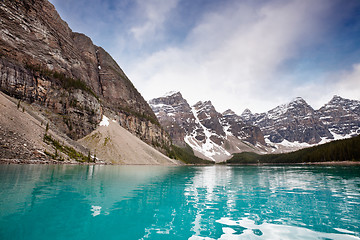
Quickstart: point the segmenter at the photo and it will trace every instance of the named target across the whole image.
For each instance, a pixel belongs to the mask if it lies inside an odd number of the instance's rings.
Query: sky
[[[264,112],[298,97],[304,98],[313,108],[318,109],[335,95],[339,95],[345,98],[360,100],[360,0],[186,0],[50,0],[62,17],[73,31],[84,33],[90,37],[96,45],[100,46],[110,53],[146,100],[162,96],[168,91],[180,91],[190,105],[200,101],[211,100],[217,111],[222,112],[230,108],[239,115],[247,107],[253,112]]]

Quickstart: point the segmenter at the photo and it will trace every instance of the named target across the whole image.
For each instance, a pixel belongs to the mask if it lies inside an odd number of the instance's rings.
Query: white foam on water
[[[103,207],[99,206],[91,206],[91,210],[92,214],[91,215],[95,217],[95,216],[100,215],[101,211],[101,208]]]

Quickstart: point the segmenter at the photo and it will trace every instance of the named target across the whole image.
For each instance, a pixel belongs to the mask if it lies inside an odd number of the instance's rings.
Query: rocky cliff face
[[[186,135],[190,134],[196,129],[200,129],[193,114],[192,109],[185,99],[182,97],[181,93],[177,92],[173,92],[162,97],[150,100],[149,103],[156,115],[164,129],[169,133],[173,143],[179,146],[184,147],[186,146],[184,139]]]
[[[284,104],[273,109],[265,113],[252,115],[249,111],[242,114],[244,121],[250,124],[253,124],[259,127],[268,140],[274,143],[280,143],[285,140],[291,142],[295,142],[314,144],[320,142],[322,138],[332,138],[331,134],[325,125],[322,123],[315,110],[301,98],[297,98],[287,104]]]
[[[150,100],[150,105],[157,116],[162,126],[167,129],[174,143],[180,146],[187,144],[194,150],[197,156],[216,161],[224,160],[230,157],[231,153],[243,151],[251,151],[262,152],[261,147],[265,148],[265,143],[264,138],[259,128],[254,126],[248,125],[241,121],[240,117],[230,110],[222,114],[216,111],[216,110],[210,101],[199,102],[191,107],[179,92],[172,92],[162,97]],[[257,145],[261,145],[260,149]]]
[[[318,115],[325,126],[327,126],[330,131],[338,137],[349,135],[351,136],[360,135],[360,101],[345,99],[338,96],[334,96],[331,100],[317,111]]]
[[[20,99],[31,103],[35,103],[45,107],[52,111],[43,111],[45,115],[69,136],[75,139],[86,135],[96,128],[97,124],[101,119],[102,112],[103,110],[99,101],[94,95],[87,91],[79,89],[64,89],[53,80],[44,76],[39,72],[29,70],[15,63],[10,62],[3,58],[0,61],[0,84],[1,90]]]
[[[223,140],[225,133],[223,127],[220,122],[221,114],[217,112],[211,102],[212,101],[204,101],[206,102],[198,101],[193,107],[193,112],[195,116],[203,128],[203,129],[207,129],[206,130],[202,132],[206,132],[211,133],[209,137],[211,141],[218,145],[222,145],[224,141]],[[205,138],[206,134],[204,137]]]
[[[170,139],[160,126],[152,110],[117,64],[105,50],[93,44],[90,38],[82,34],[72,32],[66,23],[60,18],[53,5],[46,0],[5,0],[0,2],[0,87],[2,91],[21,99],[47,107],[49,117],[65,132],[74,139],[80,138],[93,131],[101,119],[103,112],[109,112],[116,117],[121,125],[148,143],[155,142],[170,144]]]
[[[222,114],[221,122],[225,129],[234,136],[240,139],[242,139],[254,145],[256,145],[256,143],[259,143],[263,145],[266,145],[263,134],[260,129],[260,128],[252,125],[246,124],[245,124],[244,120],[243,122],[240,116],[236,115],[233,111],[229,109]]]

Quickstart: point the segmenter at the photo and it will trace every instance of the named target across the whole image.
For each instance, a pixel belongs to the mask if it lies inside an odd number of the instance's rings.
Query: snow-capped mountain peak
[[[240,115],[243,120],[247,122],[247,121],[251,121],[251,120],[254,116],[251,111],[247,108],[246,108],[241,115]]]
[[[250,109],[246,108],[241,115],[252,115],[252,113]]]
[[[292,99],[289,104],[307,104],[305,100],[301,97],[297,97],[293,99]]]

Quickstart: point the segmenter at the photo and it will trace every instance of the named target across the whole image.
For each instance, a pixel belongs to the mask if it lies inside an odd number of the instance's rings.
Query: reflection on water
[[[332,233],[317,232],[303,227],[291,226],[275,224],[264,222],[258,225],[254,221],[249,219],[245,217],[241,220],[235,221],[228,218],[222,218],[219,220],[217,222],[223,225],[223,230],[224,234],[219,238],[222,239],[276,239],[337,239],[341,240],[360,239],[352,235],[346,235],[342,234]],[[356,234],[356,233],[349,231],[341,229],[337,229],[338,232],[345,233]],[[243,228],[243,231],[240,233],[236,231],[237,227]],[[192,239],[200,239],[196,237]]]
[[[198,167],[121,166],[33,166],[0,165],[0,239],[360,239],[360,167],[291,166],[261,167],[220,166]]]

